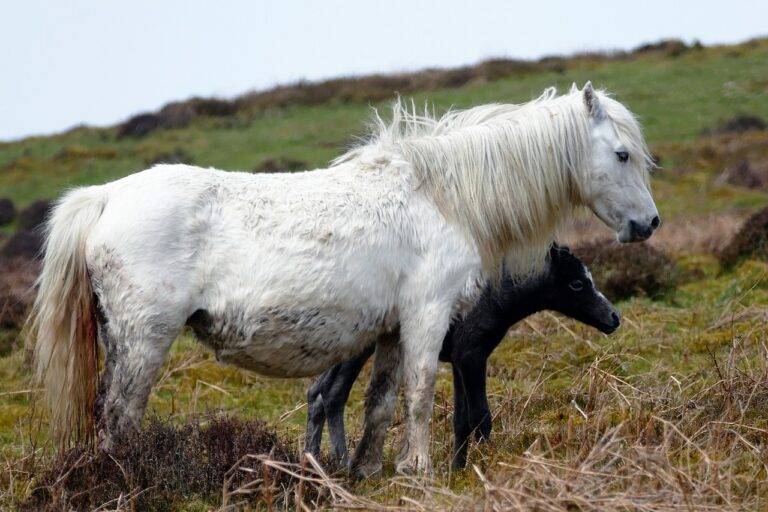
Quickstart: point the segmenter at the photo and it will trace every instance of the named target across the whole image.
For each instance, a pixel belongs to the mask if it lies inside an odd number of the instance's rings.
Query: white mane
[[[374,119],[374,134],[369,141],[338,158],[334,163],[352,160],[377,151],[397,154],[410,164],[423,192],[432,198],[445,216],[458,224],[477,245],[487,270],[498,270],[504,257],[513,272],[522,275],[537,271],[545,259],[552,237],[560,223],[575,206],[582,204],[586,171],[590,161],[589,119],[582,93],[574,87],[569,93],[558,97],[555,88],[547,88],[539,98],[523,104],[489,104],[465,110],[452,110],[438,118],[426,110],[422,115],[397,100],[392,107],[392,120],[386,123],[376,112]],[[624,106],[600,91],[600,101],[632,157],[644,162],[643,169],[652,163],[638,122]]]

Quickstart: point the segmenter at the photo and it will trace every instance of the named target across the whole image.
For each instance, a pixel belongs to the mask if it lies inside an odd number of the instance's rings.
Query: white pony
[[[95,410],[106,449],[140,423],[151,389],[170,346],[185,325],[190,325],[203,343],[214,350],[218,359],[267,375],[283,377],[311,376],[348,359],[378,339],[371,392],[366,407],[367,446],[359,448],[351,464],[356,475],[369,475],[379,469],[384,433],[393,413],[398,379],[404,379],[408,422],[397,470],[429,470],[429,427],[438,354],[451,317],[474,298],[478,282],[495,273],[506,254],[522,276],[543,261],[558,222],[581,204],[591,209],[626,242],[646,239],[660,223],[646,178],[650,160],[638,123],[626,108],[589,84],[557,98],[554,89],[524,105],[489,105],[447,114],[439,119],[413,114],[396,102],[390,124],[377,119],[379,129],[370,141],[337,160],[331,168],[292,174],[246,174],[164,164],[108,184],[72,190],[59,201],[48,224],[44,265],[29,330],[36,349],[37,372],[52,410],[51,424],[54,436],[64,443],[92,428]],[[105,350],[104,372],[99,385],[97,338]]]

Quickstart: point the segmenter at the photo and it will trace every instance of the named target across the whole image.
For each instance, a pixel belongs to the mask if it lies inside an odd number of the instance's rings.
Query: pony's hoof
[[[405,475],[416,475],[431,476],[432,472],[431,463],[428,455],[422,454],[407,454],[396,463],[395,469],[397,473]]]

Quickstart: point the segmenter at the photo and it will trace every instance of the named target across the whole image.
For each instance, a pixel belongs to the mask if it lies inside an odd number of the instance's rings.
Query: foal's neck
[[[547,276],[546,270],[544,274],[534,277],[521,283],[516,283],[513,285],[503,284],[497,296],[497,303],[506,321],[508,321],[510,326],[531,315],[548,308],[544,302],[542,292]]]

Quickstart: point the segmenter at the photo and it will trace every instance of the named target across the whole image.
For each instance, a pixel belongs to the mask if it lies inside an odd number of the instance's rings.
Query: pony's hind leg
[[[99,384],[94,405],[93,417],[100,438],[106,435],[103,422],[104,418],[103,412],[106,400],[106,396],[109,389],[114,371],[115,359],[113,350],[114,344],[110,342],[109,335],[105,319],[101,316],[98,320],[98,340],[104,352],[104,367],[99,379]]]
[[[367,478],[380,471],[382,466],[381,460],[386,431],[392,419],[395,410],[400,373],[401,347],[397,335],[381,336],[376,345],[371,380],[367,393],[365,407],[365,419],[364,432],[350,463],[350,472],[354,478]]]
[[[111,344],[109,351],[111,361],[105,369],[106,384],[103,399],[103,420],[104,436],[101,442],[101,447],[107,450],[111,450],[131,433],[138,429],[146,407],[151,390],[158,376],[159,371],[172,344],[181,327],[177,329],[142,329],[142,335],[138,336],[134,330],[132,336],[120,337],[111,334],[109,340]]]

